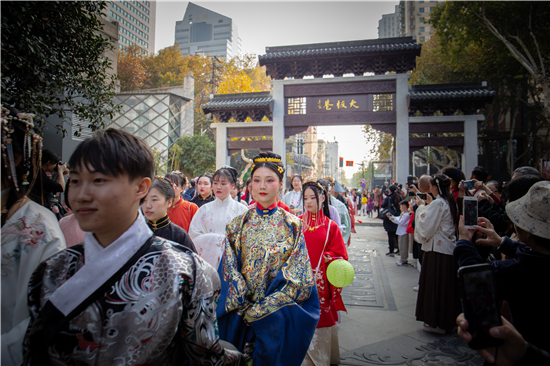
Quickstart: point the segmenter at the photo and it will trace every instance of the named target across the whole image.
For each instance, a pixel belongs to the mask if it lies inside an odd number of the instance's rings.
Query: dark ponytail
[[[439,194],[442,198],[446,200],[450,208],[454,225],[456,227],[458,226],[459,218],[458,206],[450,190],[451,180],[448,176],[441,174],[436,174],[430,179],[430,184],[437,187]]]

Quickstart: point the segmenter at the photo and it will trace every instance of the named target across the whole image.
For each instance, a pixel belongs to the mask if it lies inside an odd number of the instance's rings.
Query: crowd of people
[[[3,109],[2,122],[2,271],[2,365],[87,364],[186,364],[327,365],[340,362],[337,331],[338,311],[345,311],[340,289],[329,282],[326,273],[329,264],[336,259],[346,259],[352,227],[348,202],[342,195],[343,188],[331,178],[302,180],[300,176],[294,179],[293,194],[282,197],[285,169],[280,156],[273,153],[262,153],[255,157],[250,179],[241,186],[235,168],[226,166],[191,180],[177,170],[162,176],[154,176],[154,155],[143,139],[121,130],[109,129],[99,132],[79,144],[67,164],[53,151],[43,149],[30,117],[13,110]]]
[[[479,166],[470,174],[471,189],[466,188],[464,172],[449,166],[436,175],[410,179],[405,186],[394,184],[367,192],[345,188],[331,177],[313,178],[291,177],[289,191],[283,194],[285,167],[280,156],[270,152],[256,155],[249,179],[241,185],[236,168],[226,166],[190,179],[178,171],[154,177],[154,155],[143,139],[122,130],[106,129],[81,142],[66,164],[51,150],[43,150],[30,116],[10,108],[2,109],[2,365],[190,364],[267,365],[327,365],[340,363],[337,326],[340,311],[346,311],[339,288],[328,280],[327,269],[334,260],[348,259],[348,249],[358,216],[380,217],[388,236],[388,256],[400,255],[397,266],[417,265],[420,272],[416,316],[427,332],[443,334],[457,327],[459,335],[469,342],[468,320],[462,315],[457,271],[460,266],[489,262],[496,273],[501,312],[507,319],[496,336],[505,339],[499,357],[521,365],[546,360],[550,340],[543,328],[548,322],[536,292],[550,256],[550,186],[533,167],[518,168],[504,188]],[[477,197],[480,219],[473,229],[466,229],[461,204],[466,196]],[[478,352],[490,362],[497,356],[491,349]]]
[[[418,292],[416,307],[416,319],[423,322],[423,331],[438,334],[452,333],[458,324],[458,334],[469,343],[473,337],[468,331],[469,324],[462,311],[457,273],[459,267],[488,263],[493,269],[496,280],[496,291],[503,326],[493,327],[490,334],[505,341],[499,348],[477,350],[488,362],[504,365],[536,365],[550,363],[550,339],[544,330],[550,319],[544,315],[544,303],[540,301],[538,280],[544,278],[545,266],[550,260],[550,182],[544,179],[536,168],[526,166],[515,169],[510,180],[504,185],[490,178],[490,173],[480,165],[470,172],[469,178],[457,167],[446,167],[433,176],[412,177],[405,185],[393,184],[386,189],[382,186],[380,198],[375,200],[381,209],[379,217],[388,236],[388,257],[401,253],[397,266],[416,265],[409,260],[409,254],[417,261],[420,272],[419,284],[413,289]],[[476,201],[477,211],[463,212],[465,198]],[[472,214],[476,221],[472,227],[465,226],[465,218]]]

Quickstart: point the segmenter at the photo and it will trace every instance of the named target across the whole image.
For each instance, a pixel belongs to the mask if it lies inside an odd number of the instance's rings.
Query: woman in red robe
[[[303,224],[303,232],[311,264],[315,275],[321,311],[320,318],[317,328],[305,359],[302,365],[327,366],[340,363],[337,329],[336,324],[338,320],[338,310],[346,310],[341,297],[342,288],[336,287],[329,283],[326,274],[326,269],[331,261],[342,258],[348,260],[347,251],[338,225],[330,219],[330,214],[327,197],[330,197],[320,184],[316,182],[306,182],[303,187],[303,201],[305,212],[301,217]]]

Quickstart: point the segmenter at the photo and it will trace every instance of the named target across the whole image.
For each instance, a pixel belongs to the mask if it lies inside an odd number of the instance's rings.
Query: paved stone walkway
[[[385,255],[388,250],[387,235],[381,226],[381,220],[358,217],[364,223],[356,226],[357,234],[353,234],[348,253],[356,273],[354,282],[343,290],[342,294],[348,313],[341,313],[341,322],[338,327],[341,357],[341,365],[410,365],[455,365],[466,366],[483,365],[483,360],[460,339],[455,333],[442,336],[428,333],[422,331],[422,323],[415,320],[416,294],[412,288],[418,284],[419,271],[412,266],[396,266],[397,256],[393,258]]]

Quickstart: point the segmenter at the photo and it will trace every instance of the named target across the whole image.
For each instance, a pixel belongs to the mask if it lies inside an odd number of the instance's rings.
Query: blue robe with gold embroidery
[[[233,344],[244,354],[248,364],[261,365],[301,365],[305,356],[319,320],[320,313],[318,296],[303,234],[301,219],[275,206],[268,209],[254,208],[235,218],[227,225],[225,251],[218,270],[222,284],[221,294],[217,310],[220,338]]]

